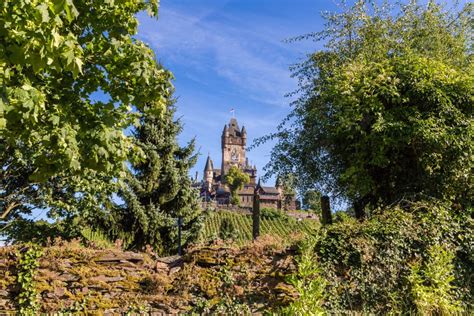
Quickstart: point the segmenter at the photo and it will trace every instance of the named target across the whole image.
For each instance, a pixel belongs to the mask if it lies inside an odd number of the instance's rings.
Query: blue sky
[[[321,44],[309,41],[296,43],[284,43],[285,39],[323,29],[324,21],[319,14],[323,11],[338,11],[337,0],[166,0],[161,0],[158,20],[149,17],[144,13],[139,15],[140,23],[138,37],[153,48],[160,62],[174,73],[178,111],[184,125],[184,130],[179,139],[182,144],[195,137],[200,156],[197,165],[189,174],[194,175],[196,169],[201,177],[208,151],[218,167],[221,163],[220,136],[224,125],[231,118],[230,109],[235,108],[238,122],[246,126],[250,143],[254,139],[272,132],[290,110],[291,99],[284,97],[288,93],[294,91],[297,83],[290,76],[289,66],[305,58],[306,54],[321,48]],[[247,153],[248,158],[257,166],[260,176],[263,167],[268,161],[272,144],[268,143]],[[467,0],[461,0],[460,4],[466,4]],[[454,1],[447,1],[449,7]]]
[[[288,38],[321,29],[323,23],[319,11],[336,9],[333,1],[281,0],[232,0],[228,1],[162,0],[158,20],[150,18],[145,14],[138,15],[140,23],[138,37],[153,48],[160,62],[174,73],[178,112],[184,124],[184,130],[179,139],[182,144],[195,137],[200,156],[196,166],[191,172],[192,176],[198,170],[201,179],[206,158],[209,151],[216,165],[221,165],[220,136],[224,125],[231,117],[230,109],[234,108],[239,123],[246,126],[250,140],[272,132],[289,111],[290,99],[283,96],[296,88],[296,81],[290,77],[289,66],[303,58],[317,47],[313,42],[290,44],[283,41]],[[268,161],[272,144],[267,144],[246,153],[250,160],[256,165],[261,176],[263,167]]]

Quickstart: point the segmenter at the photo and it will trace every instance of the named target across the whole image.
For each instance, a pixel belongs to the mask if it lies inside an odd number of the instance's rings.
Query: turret
[[[204,182],[206,182],[209,188],[212,185],[214,173],[213,163],[209,155],[208,156],[204,171]]]
[[[227,124],[225,124],[223,132],[223,136],[227,138],[228,136],[229,138],[229,133]]]
[[[246,145],[247,133],[244,125],[241,130],[241,134],[242,140],[244,146]]]

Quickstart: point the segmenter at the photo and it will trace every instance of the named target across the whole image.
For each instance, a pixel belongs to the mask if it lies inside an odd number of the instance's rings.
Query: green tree
[[[194,152],[194,141],[181,148],[177,142],[177,137],[182,129],[181,122],[174,120],[175,106],[171,104],[163,115],[145,115],[141,120],[140,125],[133,134],[137,145],[142,149],[146,158],[132,165],[132,170],[126,180],[126,184],[120,194],[125,203],[116,209],[112,216],[110,233],[112,238],[120,238],[124,240],[127,248],[134,249],[141,249],[148,245],[152,246],[156,251],[162,254],[169,254],[175,251],[178,243],[177,234],[177,217],[183,217],[182,236],[182,243],[186,244],[196,238],[200,227],[200,210],[198,192],[191,186],[192,182],[188,174],[190,168],[196,163],[196,156]]]
[[[136,14],[146,9],[151,16],[157,16],[158,0],[103,1],[81,0],[4,0],[0,4],[0,221],[7,222],[34,208],[49,208],[51,217],[63,217],[80,209],[86,219],[104,211],[110,203],[110,193],[114,191],[116,182],[125,175],[126,160],[139,158],[139,151],[123,132],[138,116],[137,110],[144,113],[157,113],[165,109],[171,86],[170,82],[171,74],[159,65],[152,50],[145,44],[135,38],[138,22]]]
[[[276,186],[281,186],[282,190],[283,198],[283,209],[288,211],[291,207],[291,205],[295,199],[296,195],[296,178],[294,174],[288,174],[284,175],[279,175],[276,182],[277,182]]]
[[[387,205],[404,198],[426,196],[452,200],[465,206],[473,202],[474,184],[472,171],[474,152],[473,134],[474,130],[473,112],[474,70],[472,59],[472,3],[461,10],[447,10],[431,1],[426,6],[413,1],[406,5],[379,6],[373,1],[357,1],[355,5],[338,13],[324,14],[327,22],[324,30],[297,38],[324,41],[325,47],[311,54],[307,60],[293,68],[294,76],[299,79],[300,87],[292,112],[275,133],[259,141],[277,140],[266,175],[295,173],[301,188],[318,188],[335,196],[345,197],[352,203],[357,217],[363,218],[365,206]]]
[[[321,215],[321,194],[319,191],[312,189],[314,190],[307,190],[304,195],[303,198],[303,203],[305,208],[310,210],[314,212],[319,215]]]
[[[224,217],[219,227],[219,238],[223,240],[227,240],[231,239],[232,240],[236,239],[238,235],[236,229],[236,228],[230,218],[226,217]]]
[[[240,205],[240,200],[238,196],[238,191],[243,188],[245,184],[250,182],[250,176],[244,172],[237,167],[233,165],[229,170],[225,177],[226,184],[228,185],[231,192],[231,204],[236,205]]]

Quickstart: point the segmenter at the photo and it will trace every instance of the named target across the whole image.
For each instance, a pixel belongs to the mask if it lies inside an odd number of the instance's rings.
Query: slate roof
[[[274,187],[272,187],[260,186],[262,190],[263,190],[265,194],[270,194],[274,195],[274,194],[278,195],[279,193],[278,189],[277,189]]]
[[[261,195],[260,198],[260,200],[267,200],[278,201],[279,199],[279,197],[275,195]]]
[[[211,159],[210,156],[208,156],[205,167],[205,171],[213,171],[214,167],[213,169],[213,164]]]
[[[248,187],[244,188],[238,191],[238,194],[253,195],[254,193],[254,188],[252,187]]]

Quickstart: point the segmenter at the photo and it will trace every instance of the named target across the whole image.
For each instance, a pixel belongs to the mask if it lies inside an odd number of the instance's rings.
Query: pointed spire
[[[208,156],[205,167],[205,172],[209,171],[213,171],[213,165],[212,161],[210,157],[210,155],[208,155]]]
[[[244,125],[241,130],[241,134],[243,138],[246,138],[247,134],[245,127]]]
[[[224,137],[228,137],[229,135],[229,129],[227,124],[225,124],[224,127],[222,135]]]

